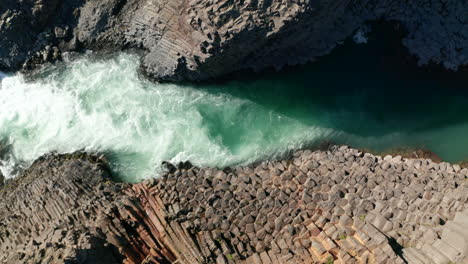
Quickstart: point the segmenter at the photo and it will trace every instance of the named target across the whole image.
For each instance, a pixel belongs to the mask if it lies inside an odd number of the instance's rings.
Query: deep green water
[[[448,162],[468,159],[468,78],[462,74],[442,74],[405,68],[391,56],[385,56],[386,50],[377,49],[371,45],[346,45],[350,47],[341,48],[313,65],[298,67],[279,73],[245,74],[232,77],[230,81],[196,85],[155,84],[140,78],[137,73],[138,59],[135,55],[124,54],[105,59],[93,59],[86,57],[49,69],[38,80],[26,81],[20,74],[2,78],[0,89],[0,139],[11,145],[11,154],[1,167],[4,174],[11,175],[12,167],[21,163],[26,164],[41,155],[52,151],[65,152],[84,150],[104,152],[110,157],[113,170],[125,181],[136,181],[157,175],[162,161],[167,160],[175,162],[185,160],[201,166],[224,166],[247,163],[276,156],[288,151],[326,140],[379,151],[402,147],[419,147],[430,149]]]

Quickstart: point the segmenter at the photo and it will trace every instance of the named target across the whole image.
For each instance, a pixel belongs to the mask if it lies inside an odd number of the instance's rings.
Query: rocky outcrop
[[[291,158],[279,161],[266,161],[254,166],[219,169],[195,167],[188,163],[182,163],[177,166],[165,163],[166,172],[160,178],[133,185],[111,183],[105,162],[98,157],[79,154],[46,156],[35,162],[21,177],[9,182],[0,192],[0,263],[269,263],[463,263],[467,261],[468,170],[446,163],[436,163],[426,159],[404,159],[399,156],[380,157],[345,147],[332,147],[326,151],[297,151]]]
[[[213,1],[163,0],[104,0],[100,1],[82,0],[47,1],[39,0],[5,0],[0,9],[0,70],[29,69],[39,64],[60,59],[63,52],[68,51],[133,49],[141,50],[143,54],[141,67],[148,76],[160,81],[184,81],[203,80],[245,69],[259,69],[304,63],[328,53],[340,42],[353,34],[368,21],[378,20],[391,21],[407,32],[403,42],[410,52],[418,57],[420,64],[435,63],[442,64],[449,69],[455,69],[468,63],[468,25],[465,0],[442,1],[438,0],[418,1],[391,0],[327,1],[282,0],[260,1],[220,0]]]
[[[103,164],[94,157],[89,157],[75,155],[45,157],[37,161],[19,178],[9,182],[0,192],[0,263],[84,263],[79,261],[86,258],[88,263],[97,263],[98,259],[105,263],[117,263],[122,259],[117,251],[103,239],[101,226],[104,218],[112,208],[110,202],[119,193],[117,189],[118,185],[113,186],[112,190],[105,184],[109,176]]]
[[[182,226],[182,230],[166,235],[170,245],[180,245],[181,254],[202,262],[199,256],[212,256],[219,263],[333,263],[403,263],[407,261],[414,263],[420,258],[427,261],[422,263],[458,263],[466,256],[465,247],[468,237],[464,232],[444,240],[447,226],[452,222],[465,222],[461,216],[468,212],[468,186],[466,181],[468,170],[444,163],[435,163],[429,160],[407,160],[397,156],[383,158],[344,147],[334,148],[329,151],[300,151],[290,160],[262,163],[257,166],[221,170],[215,169],[201,169],[182,166],[167,174],[153,187],[149,183],[133,186],[144,198],[140,198],[147,207],[146,211],[158,211],[153,208],[165,208],[163,215],[167,215],[172,221],[162,226]],[[402,254],[402,249],[418,251],[438,241],[450,240],[453,254],[442,251],[424,251],[416,258],[410,254]],[[187,230],[192,234],[192,246],[174,240]],[[196,255],[182,250],[187,248],[200,248]],[[194,263],[194,261],[184,261],[181,263]]]
[[[449,221],[442,227],[440,227],[441,233],[440,238],[431,239],[420,242],[417,248],[407,248],[403,249],[403,254],[408,261],[409,264],[423,264],[430,263],[434,264],[453,263],[468,263],[468,214],[468,210],[465,209],[464,211],[456,213],[455,218]]]

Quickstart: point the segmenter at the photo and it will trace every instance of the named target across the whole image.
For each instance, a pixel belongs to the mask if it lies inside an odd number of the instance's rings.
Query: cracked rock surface
[[[247,0],[103,0],[99,1],[85,0],[46,1],[42,0],[4,0],[0,8],[0,70],[32,69],[39,64],[61,60],[63,52],[72,51],[97,50],[116,51],[131,49],[141,50],[142,55],[141,68],[146,75],[158,81],[192,81],[210,79],[242,69],[260,69],[308,62],[328,53],[340,42],[353,34],[368,21],[382,20],[394,22],[407,32],[402,42],[418,59],[420,64],[436,63],[453,70],[468,63],[468,21],[466,0],[417,0],[413,1],[393,0],[360,0],[356,1],[342,0]]]
[[[164,164],[166,172],[159,178],[132,185],[111,183],[105,162],[100,158],[83,154],[51,155],[39,159],[20,177],[12,181],[0,190],[0,263],[98,263],[131,263],[375,263],[419,263],[429,264],[468,263],[468,169],[446,163],[435,163],[428,159],[406,159],[399,156],[380,157],[343,146],[333,146],[327,151],[302,150],[283,160],[263,162],[253,166],[218,169],[193,167],[190,163]]]

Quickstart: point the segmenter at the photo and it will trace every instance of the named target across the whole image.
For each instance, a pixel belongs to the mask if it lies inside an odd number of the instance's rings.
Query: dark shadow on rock
[[[397,242],[394,237],[388,237],[389,243],[394,252],[404,260],[406,261],[403,256],[403,249],[404,247]]]
[[[280,72],[270,69],[259,73],[248,71],[235,73],[217,81],[200,84],[198,88],[213,94],[225,93],[252,101],[268,109],[306,124],[325,127],[359,136],[381,136],[397,132],[407,134],[449,127],[455,125],[468,123],[468,116],[464,111],[468,102],[468,76],[465,69],[455,72],[448,71],[437,65],[418,67],[416,59],[401,43],[401,39],[404,34],[404,29],[397,29],[398,24],[386,22],[375,22],[370,24],[373,30],[368,36],[368,44],[356,44],[350,39],[341,44],[329,55],[319,58],[315,63],[285,68]]]
[[[65,259],[64,262],[66,264],[97,264],[95,263],[104,264],[117,264],[121,263],[125,259],[120,254],[117,248],[113,245],[100,238],[95,237],[91,237],[88,242],[91,248],[82,249],[79,248],[75,250],[75,256]]]

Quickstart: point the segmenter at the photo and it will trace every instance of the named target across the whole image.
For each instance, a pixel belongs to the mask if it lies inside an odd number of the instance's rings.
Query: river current
[[[196,165],[221,167],[249,163],[278,156],[292,150],[308,146],[325,140],[378,151],[402,147],[428,148],[445,160],[453,162],[468,159],[468,86],[465,80],[451,81],[427,78],[428,74],[407,76],[399,70],[387,70],[375,57],[359,54],[365,50],[358,47],[354,53],[339,52],[317,64],[290,69],[280,73],[249,74],[249,76],[216,83],[192,85],[160,84],[149,82],[137,74],[139,60],[136,55],[124,54],[98,59],[87,56],[49,68],[33,80],[27,80],[20,74],[8,75],[0,74],[0,141],[11,149],[3,158],[0,168],[7,177],[13,176],[15,166],[28,164],[41,155],[51,152],[65,153],[82,150],[105,153],[109,159],[113,170],[121,180],[133,182],[158,175],[162,161],[176,162],[189,160]]]

